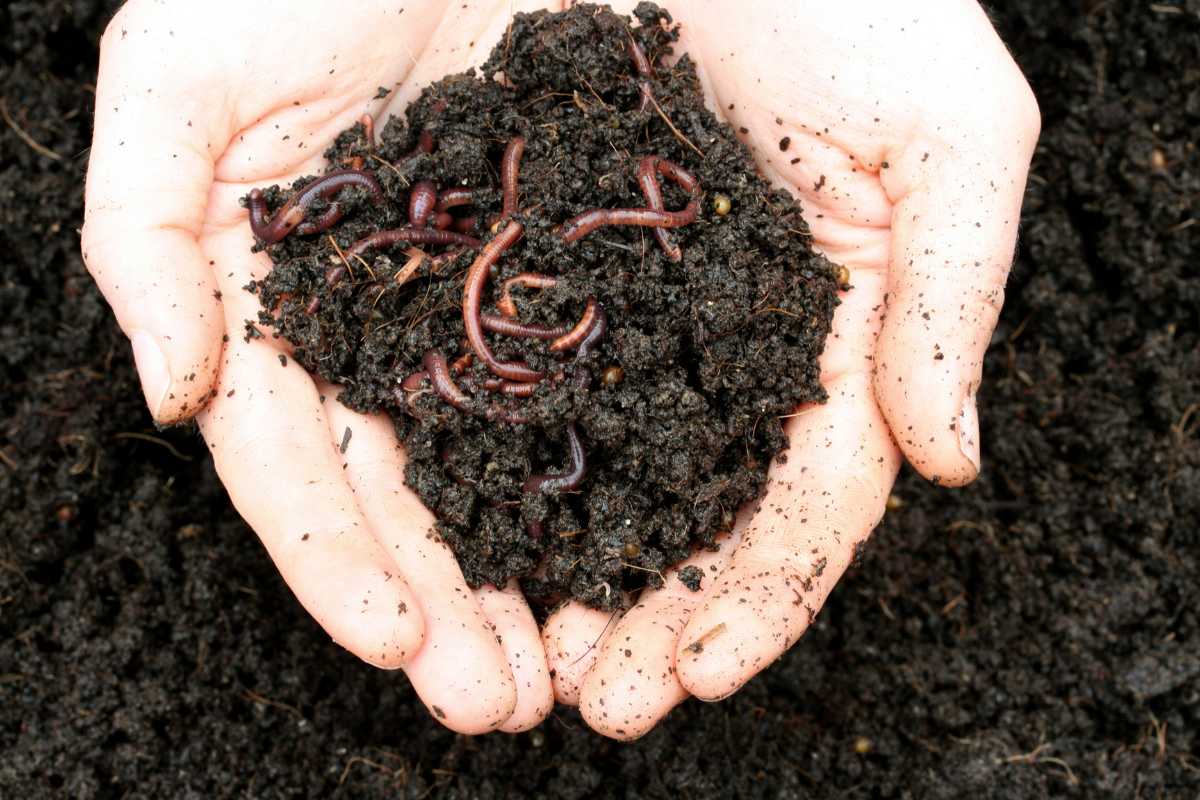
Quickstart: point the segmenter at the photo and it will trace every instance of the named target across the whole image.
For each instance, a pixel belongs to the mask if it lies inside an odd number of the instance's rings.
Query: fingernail
[[[977,474],[981,466],[980,449],[979,423],[974,391],[968,389],[958,416],[957,427],[960,451],[972,464]]]
[[[152,415],[157,419],[171,386],[171,378],[166,358],[155,337],[141,329],[133,331],[130,337],[136,365],[148,407]]]

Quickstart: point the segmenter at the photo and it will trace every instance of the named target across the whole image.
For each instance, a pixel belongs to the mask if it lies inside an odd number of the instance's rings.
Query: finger
[[[215,105],[205,105],[192,86],[181,86],[169,70],[147,70],[144,63],[169,63],[177,56],[165,54],[168,39],[161,40],[161,53],[148,37],[122,37],[124,15],[118,15],[102,38],[100,70],[96,92],[95,130],[87,178],[82,250],[87,265],[130,341],[149,409],[158,423],[171,423],[192,415],[207,402],[220,358],[223,320],[217,287],[197,242],[213,170],[211,143],[228,141]]]
[[[366,516],[383,546],[412,589],[425,622],[425,637],[420,651],[403,667],[419,697],[442,724],[459,733],[476,734],[497,729],[511,717],[517,702],[517,688],[505,653],[490,622],[466,583],[453,553],[434,531],[435,518],[404,484],[404,458],[390,422],[385,417],[358,415],[338,403],[334,392],[327,394],[326,407],[334,437],[347,442],[345,473]]]
[[[578,707],[584,678],[595,662],[620,615],[619,611],[607,612],[588,608],[576,602],[571,602],[551,615],[543,629],[543,639],[557,702]]]
[[[530,609],[516,581],[512,580],[503,590],[487,585],[475,591],[475,597],[502,647],[515,682],[517,691],[516,706],[511,716],[499,729],[504,732],[516,733],[532,729],[543,721],[554,705],[554,694],[539,629]]]
[[[980,438],[976,404],[983,359],[1003,303],[1005,283],[1013,257],[1022,198],[1039,124],[1036,104],[1020,76],[1017,87],[987,101],[993,108],[1006,110],[1002,121],[986,120],[999,130],[949,147],[921,141],[895,154],[880,178],[895,204],[892,220],[893,237],[886,319],[877,350],[876,395],[891,428],[908,461],[929,480],[956,487],[972,481],[980,469]]]
[[[399,575],[388,554],[374,539],[342,474],[342,465],[333,446],[318,394],[307,374],[294,365],[283,367],[271,349],[235,339],[224,356],[218,396],[198,419],[218,473],[235,507],[257,534],[297,599],[334,640],[367,662],[387,669],[401,666],[419,650],[423,632],[423,621],[414,595]]]
[[[718,551],[702,551],[666,573],[664,587],[644,592],[639,603],[627,611],[617,623],[603,645],[600,654],[584,679],[579,702],[580,711],[590,727],[603,735],[622,740],[636,739],[648,732],[689,695],[678,679],[675,665],[677,642],[693,612],[704,596],[703,589],[724,567],[727,557],[736,545],[749,514],[743,513],[732,535],[722,537]],[[695,566],[703,575],[701,590],[692,591],[678,577],[679,569]]]
[[[789,422],[790,447],[785,463],[773,463],[767,497],[750,522],[727,567],[705,592],[705,601],[687,623],[676,651],[677,672],[684,688],[701,699],[714,700],[729,695],[787,650],[803,634],[861,544],[878,522],[899,465],[899,455],[874,402],[867,372],[854,372],[834,378],[826,387],[830,397],[826,404],[806,408]]]

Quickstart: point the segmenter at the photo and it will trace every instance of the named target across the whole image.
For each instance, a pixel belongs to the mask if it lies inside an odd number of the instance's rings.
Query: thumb
[[[193,416],[209,399],[221,352],[224,320],[215,282],[198,242],[213,174],[212,141],[220,141],[209,128],[210,110],[162,65],[174,63],[180,56],[166,52],[168,46],[153,37],[159,32],[124,26],[126,14],[118,14],[103,37],[96,95],[95,129],[87,179],[82,246],[84,260],[130,341],[149,409],[158,424],[168,424]]]
[[[1036,103],[1020,75],[1011,96],[992,99],[992,106],[1005,112],[999,119],[986,119],[976,137],[969,132],[950,143],[940,136],[909,142],[903,150],[889,155],[890,163],[880,177],[894,204],[886,318],[875,351],[875,393],[893,436],[910,463],[925,477],[941,485],[960,486],[973,481],[980,469],[980,439],[976,400],[982,372],[982,362],[1003,303],[1005,283],[1014,252],[1022,195],[1040,124]]]

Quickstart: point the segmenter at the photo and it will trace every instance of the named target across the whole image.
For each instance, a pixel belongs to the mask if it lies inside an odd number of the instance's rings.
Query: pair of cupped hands
[[[269,271],[268,256],[255,253],[242,199],[250,190],[322,171],[325,146],[366,112],[381,120],[398,113],[429,83],[482,62],[515,13],[547,7],[537,0],[205,2],[131,0],[103,36],[82,242],[85,261],[130,339],[150,412],[160,425],[195,418],[233,503],[258,536],[299,601],[335,641],[375,667],[402,670],[438,721],[457,732],[523,731],[540,723],[556,701],[579,706],[586,722],[603,735],[631,740],[645,733],[687,696],[716,701],[736,691],[798,641],[882,513],[902,459],[945,487],[969,483],[981,468],[976,398],[984,354],[1001,308],[1026,178],[1041,120],[1032,91],[974,0],[662,1],[682,28],[676,52],[692,55],[711,109],[741,131],[763,174],[798,197],[820,251],[850,270],[853,289],[843,293],[821,363],[828,402],[799,409],[787,422],[788,458],[772,465],[770,491],[759,506],[744,508],[717,551],[696,553],[688,562],[704,570],[703,590],[694,593],[672,576],[619,616],[572,604],[557,610],[540,630],[516,585],[469,589],[449,548],[432,533],[434,517],[404,485],[405,456],[386,418],[355,414],[334,401],[337,392],[286,359],[287,343],[273,338],[245,339],[245,322],[258,316],[257,298],[242,287]]]

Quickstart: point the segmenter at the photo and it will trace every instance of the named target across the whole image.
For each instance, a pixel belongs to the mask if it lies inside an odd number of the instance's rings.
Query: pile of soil
[[[99,34],[117,2],[65,1],[52,4],[13,2],[0,7],[0,87],[9,119],[58,158],[41,155],[0,119],[0,554],[0,797],[597,797],[1026,798],[1194,798],[1200,791],[1200,632],[1196,577],[1200,572],[1200,290],[1199,158],[1194,142],[1200,111],[1200,12],[1195,3],[1089,3],[1012,0],[992,14],[1040,98],[1045,125],[1026,202],[1020,249],[980,394],[985,468],[977,484],[959,492],[933,488],[907,470],[894,490],[893,509],[800,645],[740,693],[718,704],[687,703],[645,738],[628,746],[601,740],[568,708],[528,735],[457,737],[432,721],[399,675],[371,669],[335,647],[297,605],[253,535],[231,510],[197,435],[185,429],[156,433],[144,409],[127,345],[83,268],[77,238]]]
[[[817,363],[836,303],[835,269],[812,249],[798,203],[757,175],[750,153],[731,127],[706,110],[693,64],[685,54],[674,66],[639,74],[631,49],[657,65],[677,36],[668,13],[642,2],[635,21],[585,3],[561,13],[518,14],[481,70],[437,81],[384,129],[377,149],[362,123],[343,133],[327,153],[332,173],[355,163],[383,189],[379,203],[360,189],[329,198],[347,212],[338,224],[318,234],[289,236],[267,247],[274,269],[255,289],[264,307],[260,322],[292,342],[300,365],[345,389],[339,399],[357,411],[389,410],[408,457],[406,482],[437,517],[439,534],[452,547],[472,587],[521,577],[524,594],[543,608],[569,596],[603,609],[629,602],[627,591],[662,584],[662,571],[730,529],[736,508],[763,494],[769,462],[786,446],[781,420],[803,402],[824,401]],[[489,343],[502,362],[522,362],[546,375],[531,397],[507,402],[483,385],[496,377],[480,357],[453,379],[470,399],[460,410],[423,384],[399,388],[431,352],[453,361],[474,351],[464,343],[463,285],[479,246],[425,247],[430,257],[410,265],[411,239],[373,248],[356,257],[355,243],[376,232],[409,226],[410,198],[426,180],[443,189],[472,187],[463,228],[486,243],[513,219],[524,227],[523,239],[503,253],[489,282],[494,302],[504,281],[529,272],[556,278],[555,287],[518,294],[522,322],[567,331],[593,303],[607,318],[607,331],[590,351],[563,360],[542,341],[496,336]],[[699,180],[700,198],[662,181],[667,210],[700,201],[697,220],[669,231],[676,259],[644,227],[610,226],[568,244],[565,222],[591,209],[646,207],[635,171],[644,156],[665,158]],[[529,490],[530,475],[569,472],[567,429],[581,437],[588,472],[580,487],[558,492]],[[525,141],[519,169],[519,210],[502,218],[501,161],[510,141]],[[308,175],[284,193],[274,186],[263,193],[272,213],[317,178]],[[319,202],[307,214],[312,221],[325,211]]]

